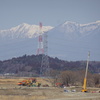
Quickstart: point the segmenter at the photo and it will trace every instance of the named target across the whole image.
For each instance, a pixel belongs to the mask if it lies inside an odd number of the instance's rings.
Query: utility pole
[[[85,75],[84,80],[83,89],[82,87],[82,92],[87,92],[87,87],[86,89],[87,81],[87,77],[88,67],[90,56],[90,52],[89,50],[88,55],[87,62]]]

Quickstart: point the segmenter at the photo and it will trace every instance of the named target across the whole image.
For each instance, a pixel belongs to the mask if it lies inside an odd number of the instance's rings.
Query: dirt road
[[[86,96],[82,95],[84,96],[80,96],[74,95],[73,97],[69,97],[67,96],[64,98],[51,99],[47,99],[50,100],[100,100],[100,94],[95,94],[92,96],[88,95]],[[95,95],[97,96],[94,96]]]

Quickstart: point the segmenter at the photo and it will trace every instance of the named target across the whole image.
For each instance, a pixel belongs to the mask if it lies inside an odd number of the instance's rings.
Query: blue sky
[[[99,20],[100,20],[100,0],[0,0],[0,30],[4,29],[8,29],[12,27],[16,26],[23,23],[34,24],[38,25],[39,22],[42,22],[46,27],[46,25],[51,26],[56,26],[66,21],[72,21],[77,22],[82,24],[92,22]]]

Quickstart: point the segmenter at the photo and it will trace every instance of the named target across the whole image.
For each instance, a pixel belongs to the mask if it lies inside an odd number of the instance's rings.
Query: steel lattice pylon
[[[38,44],[37,55],[42,54],[44,53],[43,44],[42,29],[42,23],[40,23],[39,26],[39,33],[38,40]]]
[[[44,33],[43,38],[43,43],[44,53],[42,55],[42,59],[40,71],[40,76],[49,76],[49,68],[50,70],[49,65],[48,51],[48,44],[47,37],[48,37],[47,33],[48,32]]]

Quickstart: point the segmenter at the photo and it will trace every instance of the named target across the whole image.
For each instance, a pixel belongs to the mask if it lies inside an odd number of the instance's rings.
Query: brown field
[[[88,88],[89,92],[90,93],[84,93],[80,92],[81,90],[81,88],[79,87],[69,87],[66,89],[71,90],[68,92],[64,92],[64,89],[62,88],[52,87],[52,86],[48,79],[45,79],[37,78],[38,82],[41,82],[43,84],[47,84],[51,87],[32,87],[22,86],[18,86],[17,83],[25,79],[26,78],[0,78],[0,100],[100,100],[100,93],[91,93],[91,91],[95,91],[100,90],[100,88]],[[75,92],[70,92],[72,90],[74,89],[77,91]]]

